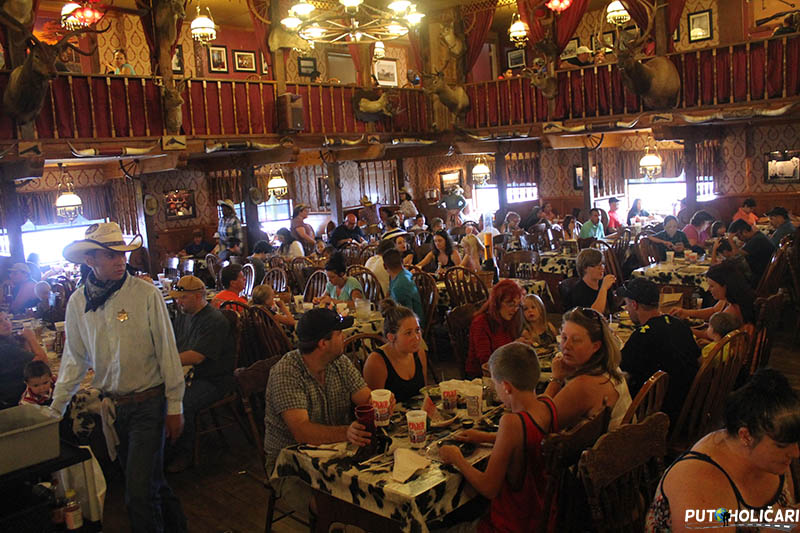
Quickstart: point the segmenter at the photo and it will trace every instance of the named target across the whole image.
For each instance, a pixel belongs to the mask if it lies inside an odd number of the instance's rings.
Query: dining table
[[[540,272],[560,275],[566,278],[577,276],[576,264],[577,260],[577,254],[567,253],[560,251],[547,251],[539,253],[539,262],[536,269]]]
[[[706,274],[710,266],[710,261],[705,261],[692,263],[676,258],[671,262],[665,261],[635,269],[632,273],[632,277],[644,277],[663,285],[694,286],[706,292],[709,290],[709,283]]]

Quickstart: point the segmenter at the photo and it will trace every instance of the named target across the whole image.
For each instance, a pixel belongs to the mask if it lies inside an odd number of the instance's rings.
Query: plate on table
[[[540,345],[533,345],[534,348],[538,357],[540,358],[545,357],[552,357],[556,349],[556,345],[548,345],[544,346]]]
[[[434,386],[428,385],[420,389],[420,394],[427,394],[432,400],[441,399],[441,391],[439,386]]]
[[[705,325],[706,323],[703,319],[697,318],[685,318],[687,319],[683,319],[691,326],[689,327],[701,327]]]

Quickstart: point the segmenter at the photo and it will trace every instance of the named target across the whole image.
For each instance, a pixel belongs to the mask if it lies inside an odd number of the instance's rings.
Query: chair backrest
[[[769,263],[757,285],[756,291],[756,295],[765,297],[777,292],[784,278],[788,264],[787,250],[790,248],[786,246],[779,246],[774,252]]]
[[[585,521],[587,515],[583,492],[577,473],[577,466],[582,452],[592,447],[601,436],[607,431],[610,418],[611,409],[607,406],[595,415],[580,422],[572,428],[547,435],[542,442],[542,453],[547,480],[544,498],[544,514],[543,525],[556,523],[556,531],[575,531],[574,526]],[[551,516],[555,509],[557,517]]]
[[[371,242],[361,250],[358,261],[360,265],[364,265],[369,258],[376,255],[379,242]]]
[[[537,274],[536,265],[538,262],[538,253],[530,250],[513,251],[505,252],[502,259],[499,264],[500,272],[502,277],[524,279],[535,279]]]
[[[529,228],[528,235],[525,236],[531,249],[539,252],[551,250],[548,228],[546,224],[542,223],[540,224],[536,224]]]
[[[593,243],[597,240],[595,237],[589,237],[587,238],[578,238],[577,241],[578,249],[581,250],[592,247]]]
[[[661,477],[663,466],[663,458],[667,452],[666,440],[669,427],[669,419],[666,414],[658,412],[648,416],[639,423],[624,425],[600,437],[594,445],[582,453],[578,467],[579,473],[588,502],[595,532],[638,533],[645,530],[646,514]]]
[[[242,266],[242,272],[244,276],[245,280],[245,287],[243,292],[245,297],[249,299],[252,295],[255,279],[255,272],[254,268],[252,264],[249,263]]]
[[[288,280],[295,294],[302,294],[305,288],[307,278],[306,276],[307,270],[314,267],[312,260],[306,257],[296,257],[291,260],[288,270],[289,272],[289,278]]]
[[[347,356],[360,372],[363,373],[363,367],[369,354],[374,351],[386,342],[382,335],[369,333],[353,335],[345,339],[343,345],[343,354]]]
[[[325,288],[328,282],[327,276],[324,270],[318,270],[309,277],[304,288],[304,302],[312,302],[314,298],[322,296],[324,294]]]
[[[661,410],[662,405],[668,389],[669,381],[669,376],[666,372],[659,370],[652,375],[644,384],[635,397],[624,416],[621,422],[623,424],[635,423],[643,420],[650,415]]]
[[[617,260],[620,265],[624,264],[630,246],[631,238],[631,230],[628,228],[618,230],[617,234],[617,238],[613,243],[612,247],[617,257]]]
[[[345,260],[345,263],[347,267],[354,265],[359,264],[359,260],[361,252],[361,247],[354,243],[348,243],[339,248],[339,250],[342,254]]]
[[[253,439],[263,465],[265,462],[263,440],[264,436],[265,394],[271,368],[280,360],[281,356],[276,356],[271,358],[257,361],[245,368],[237,368],[234,372],[234,376]]]
[[[372,271],[360,265],[353,265],[347,268],[347,275],[354,277],[359,281],[363,290],[365,298],[369,300],[377,305],[384,297],[383,289],[377,277]]]
[[[423,338],[427,339],[431,326],[436,320],[436,313],[439,297],[439,292],[435,278],[431,275],[421,271],[413,273],[413,280],[418,290],[422,305],[424,317],[421,317],[423,322]]]
[[[602,250],[606,272],[615,276],[617,280],[617,284],[621,285],[624,280],[623,275],[623,271],[615,253],[614,250],[606,245],[604,249]],[[601,240],[596,242],[602,242]]]
[[[219,307],[220,310],[232,310],[233,312],[240,313],[244,312],[249,306],[248,305],[236,300],[226,300],[221,303]]]
[[[289,290],[287,275],[285,269],[273,268],[266,272],[261,284],[271,286],[276,295],[279,293],[285,292]]]
[[[638,241],[638,252],[639,258],[643,266],[653,264],[658,262],[659,257],[657,253],[656,248],[649,238],[641,235],[637,237]]]
[[[415,245],[418,251],[420,246],[427,243],[432,240],[432,232],[425,230],[416,233],[415,240]]]
[[[744,370],[750,376],[759,368],[767,365],[771,351],[772,341],[778,328],[786,299],[782,290],[777,293],[766,298],[757,298],[755,304],[757,314],[754,333],[751,342],[750,359],[746,361]]]
[[[181,275],[193,275],[195,268],[195,259],[185,259],[182,263],[180,267]]]
[[[332,220],[331,220],[327,223],[326,228],[326,233],[329,244],[333,244],[330,242],[330,237],[333,232],[336,228],[336,223]]]
[[[254,305],[249,307],[240,314],[241,333],[240,364],[247,366],[258,360],[265,359],[274,356],[281,356],[293,348],[282,326],[275,321],[268,310],[258,305]]]
[[[449,296],[451,306],[457,306],[468,303],[481,303],[489,298],[489,291],[482,279],[474,272],[463,267],[457,266],[446,270],[444,278],[445,286]]]
[[[457,369],[463,374],[465,370],[465,364],[469,346],[469,332],[473,317],[479,306],[473,303],[466,303],[455,307],[446,314],[446,323],[454,355],[459,364]]]
[[[571,294],[572,289],[582,280],[578,277],[573,277],[562,280],[558,284],[559,299],[564,312],[570,308],[572,299]]]
[[[276,268],[286,269],[287,267],[286,261],[283,256],[275,255],[268,258],[266,264],[267,268],[271,269]]]
[[[364,230],[365,234],[369,240],[374,240],[378,238],[382,232],[380,226],[377,224],[372,224],[367,226]]]
[[[611,245],[607,241],[598,239],[594,239],[588,247],[596,249],[602,252],[604,252],[611,249]]]
[[[733,388],[745,360],[749,342],[747,332],[737,330],[728,334],[718,342],[711,354],[705,358],[693,382],[677,420],[671,428],[670,441],[670,449],[685,451],[701,437],[718,427],[723,413],[725,398]]]
[[[221,288],[220,287],[220,279],[219,277],[221,269],[219,265],[219,257],[213,254],[207,254],[205,260],[207,269],[215,281],[217,289]]]
[[[231,338],[233,342],[233,354],[234,362],[233,369],[238,367],[240,344],[241,340],[240,337],[241,333],[240,328],[240,317],[238,312],[230,308],[226,308],[220,310],[228,321],[231,334]]]

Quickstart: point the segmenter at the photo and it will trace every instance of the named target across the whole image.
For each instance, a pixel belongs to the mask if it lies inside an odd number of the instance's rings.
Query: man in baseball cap
[[[9,309],[12,314],[23,314],[28,308],[36,306],[38,302],[35,292],[35,282],[31,279],[30,269],[28,265],[24,263],[15,263],[8,271],[8,279],[10,283],[13,299]]]
[[[659,309],[659,286],[645,278],[633,278],[616,292],[625,299],[626,308],[636,328],[623,348],[620,368],[629,374],[628,385],[632,396],[635,396],[647,380],[659,369],[669,373],[669,383],[662,410],[669,415],[671,420],[677,420],[683,402],[698,370],[698,362],[701,352],[687,323],[675,317],[663,314]]]
[[[790,235],[794,233],[795,229],[794,225],[791,223],[788,211],[783,207],[778,206],[773,208],[765,214],[769,217],[769,221],[775,230],[770,239],[774,246],[777,248],[781,241],[786,235]]]

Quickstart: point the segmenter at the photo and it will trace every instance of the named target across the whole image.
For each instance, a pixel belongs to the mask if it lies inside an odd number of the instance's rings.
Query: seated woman
[[[566,308],[579,307],[590,307],[601,313],[605,313],[609,303],[608,292],[617,279],[611,274],[605,275],[602,253],[598,250],[590,248],[585,248],[578,254],[576,262],[577,273],[581,280],[572,287],[567,295]]]
[[[640,218],[645,218],[650,216],[649,212],[645,211],[642,207],[642,199],[635,199],[627,215],[626,221],[629,226],[633,224],[633,219]]]
[[[684,520],[688,510],[709,508],[746,511],[757,518],[771,508],[773,515],[779,509],[797,509],[789,465],[798,455],[798,442],[800,438],[800,400],[784,376],[774,369],[759,369],[746,384],[728,396],[725,405],[725,428],[708,434],[672,463],[662,477],[647,517],[645,531],[651,533],[671,531],[676,533],[694,531],[695,522]],[[724,531],[740,531],[736,524]]]
[[[302,245],[288,229],[284,228],[280,228],[276,234],[277,239],[282,243],[279,248],[279,252],[281,256],[289,258],[302,257],[304,256],[304,250]]]
[[[712,296],[717,302],[714,306],[701,309],[693,310],[678,308],[671,310],[670,314],[682,318],[699,318],[707,321],[714,313],[719,312],[729,313],[735,316],[744,324],[753,324],[755,319],[755,313],[753,305],[755,295],[739,270],[733,264],[720,264],[710,267],[706,275],[709,281],[709,290]],[[708,339],[704,329],[694,329],[695,336],[699,338]]]
[[[695,251],[701,254],[705,253],[704,247],[706,246],[706,242],[710,237],[707,231],[714,220],[714,217],[706,211],[701,210],[694,213],[689,224],[684,227],[683,230],[693,251]]]
[[[547,316],[544,304],[541,298],[535,294],[527,294],[522,300],[524,325],[522,334],[522,338],[530,344],[544,346],[549,346],[555,344],[558,333],[554,325],[547,320]]]
[[[727,228],[726,224],[722,221],[713,221],[713,224],[711,225],[710,234],[710,239],[720,239],[726,237]]]
[[[511,409],[501,417],[497,434],[470,429],[454,436],[459,440],[478,443],[494,443],[485,471],[478,470],[465,460],[459,448],[452,446],[442,446],[438,453],[443,463],[455,465],[475,490],[491,501],[490,511],[476,524],[471,524],[470,531],[498,531],[531,532],[544,530],[546,480],[541,443],[546,434],[559,431],[559,420],[552,400],[545,396],[537,396],[535,388],[540,376],[539,362],[535,351],[528,345],[521,343],[510,343],[494,351],[489,361],[489,367],[496,392],[506,408]]]
[[[524,293],[521,287],[513,280],[507,279],[501,281],[491,289],[488,301],[476,313],[471,324],[469,334],[469,344],[465,370],[467,375],[471,377],[478,377],[482,375],[481,366],[488,361],[491,354],[498,348],[516,340],[524,341],[520,336],[522,325],[522,319],[520,305]]]
[[[416,266],[422,269],[436,259],[437,271],[449,268],[461,264],[461,257],[455,249],[452,239],[448,233],[444,230],[440,230],[434,234],[434,249],[425,256]]]
[[[512,233],[517,230],[521,229],[520,224],[521,220],[521,216],[517,213],[513,211],[509,211],[506,215],[505,219],[499,230],[502,233]]]
[[[563,317],[561,336],[561,354],[554,358],[552,364],[552,377],[545,391],[554,401],[560,425],[564,428],[569,428],[584,418],[592,416],[607,406],[612,408],[609,429],[617,428],[632,401],[625,379],[619,367],[621,356],[618,340],[601,314],[594,310],[580,307],[566,312]]]
[[[393,392],[398,402],[406,402],[420,393],[420,389],[426,385],[427,361],[425,351],[420,348],[422,336],[418,317],[411,309],[397,304],[390,298],[380,302],[380,309],[384,319],[384,336],[388,342],[369,355],[365,363],[363,372],[365,380],[370,389],[387,389]]]
[[[462,259],[460,266],[476,272],[480,270],[485,253],[485,249],[483,245],[475,235],[467,235],[462,239],[461,243],[463,247],[465,255]]]
[[[346,276],[346,266],[344,257],[341,252],[337,252],[331,256],[325,267],[326,275],[328,279],[323,296],[314,298],[314,303],[325,305],[332,303],[338,303],[351,301],[360,298],[364,298],[363,288],[358,280],[351,276]]]
[[[555,223],[554,222],[558,215],[553,210],[551,202],[545,202],[540,212],[540,216],[545,219],[551,223]]]
[[[656,243],[658,248],[659,254],[662,261],[666,258],[666,250],[675,251],[677,256],[683,256],[683,252],[691,246],[687,237],[682,231],[678,230],[678,222],[675,216],[670,215],[664,218],[664,230],[649,237],[650,241]]]
[[[48,358],[32,330],[24,329],[16,335],[12,331],[12,323],[8,314],[0,311],[0,360],[2,360],[2,367],[0,367],[0,409],[17,405],[26,387],[23,372],[26,365],[33,360],[48,362]]]
[[[577,241],[579,237],[580,231],[577,226],[577,221],[575,217],[571,215],[567,215],[564,219],[562,226],[563,234],[565,240]]]
[[[258,285],[253,290],[250,304],[265,307],[275,321],[283,325],[294,327],[296,322],[294,317],[289,310],[284,302],[280,298],[274,299],[275,294],[273,288],[268,285]]]
[[[415,254],[409,245],[407,239],[409,238],[413,238],[413,236],[409,237],[407,233],[400,233],[394,239],[394,246],[402,255],[404,267],[408,267],[414,264],[415,260]]]

